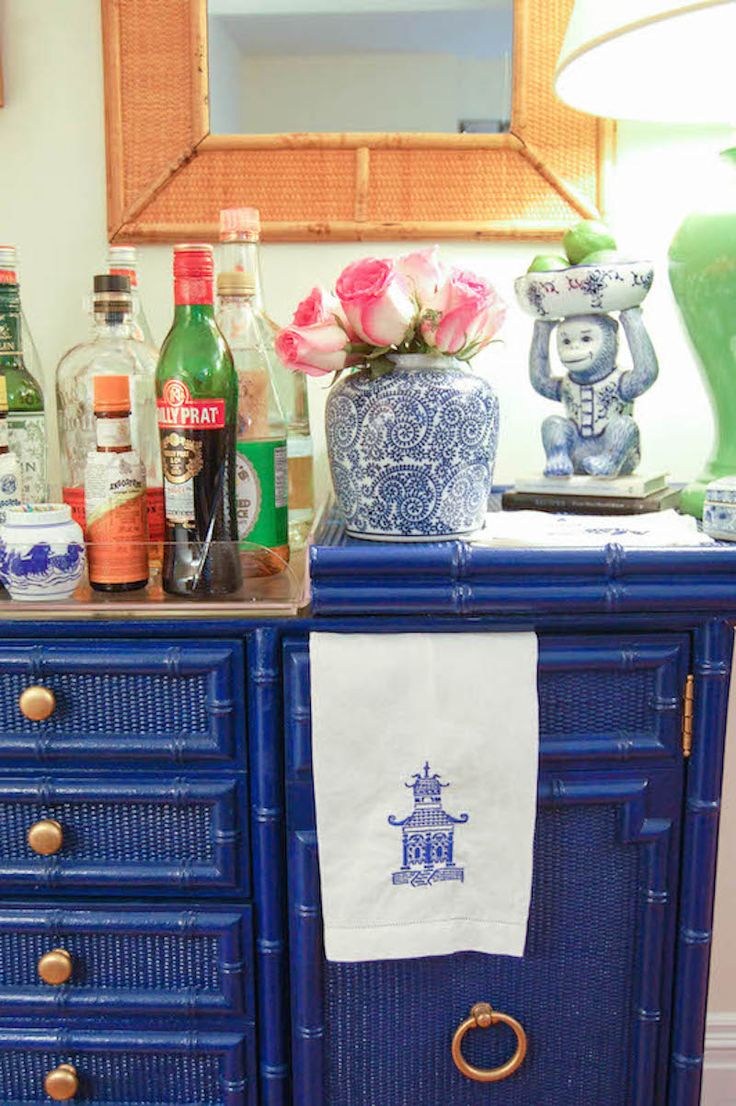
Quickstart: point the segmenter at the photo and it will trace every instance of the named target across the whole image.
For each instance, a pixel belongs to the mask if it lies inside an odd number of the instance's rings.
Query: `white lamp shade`
[[[736,123],[736,0],[576,0],[561,52],[555,80],[556,94],[569,105],[587,113],[616,118],[688,123],[701,122]]]

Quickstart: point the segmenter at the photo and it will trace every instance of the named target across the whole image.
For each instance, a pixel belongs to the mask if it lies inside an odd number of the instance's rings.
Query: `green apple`
[[[563,246],[571,264],[578,264],[591,254],[604,250],[616,250],[617,244],[607,227],[601,223],[593,220],[583,220],[567,231],[563,239]]]
[[[610,249],[604,249],[595,251],[584,258],[580,263],[581,265],[598,264],[613,264],[622,263],[623,260],[618,251]]]
[[[558,255],[550,255],[540,254],[535,257],[526,272],[540,272],[557,271],[565,269],[569,267],[569,263],[565,257]]]

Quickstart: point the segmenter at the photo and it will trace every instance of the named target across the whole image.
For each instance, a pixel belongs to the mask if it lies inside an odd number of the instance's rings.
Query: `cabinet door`
[[[285,655],[287,800],[295,1101],[304,1106],[476,1106],[496,1101],[508,1106],[660,1106],[665,1102],[682,791],[682,757],[668,737],[679,723],[679,696],[673,694],[686,671],[687,638],[650,636],[634,641],[611,636],[591,651],[589,639],[540,639],[540,677],[542,754],[532,902],[526,955],[520,959],[465,953],[444,957],[348,964],[326,963],[323,956],[312,785],[308,645],[289,642]],[[528,1055],[519,1071],[500,1084],[469,1081],[454,1065],[450,1050],[453,1033],[476,1002],[486,1002],[521,1022],[529,1039]],[[498,1068],[514,1051],[514,1039],[506,1028],[470,1031],[463,1046],[465,1058],[478,1068]],[[590,708],[591,668],[612,674],[617,652],[621,660],[621,709]],[[592,718],[589,742],[602,741],[597,757],[591,744],[584,759],[565,754],[561,739],[585,743],[579,719]],[[623,744],[606,749],[604,720],[610,716],[625,731]],[[649,694],[635,674],[648,668],[653,685]]]

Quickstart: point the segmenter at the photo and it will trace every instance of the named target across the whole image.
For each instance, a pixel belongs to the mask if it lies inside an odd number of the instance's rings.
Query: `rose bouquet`
[[[345,368],[371,366],[385,371],[391,368],[390,355],[414,354],[445,355],[466,362],[493,340],[505,317],[505,305],[489,282],[474,273],[442,264],[436,247],[407,254],[396,260],[365,258],[348,265],[336,281],[335,294],[317,287],[298,306],[291,325],[279,332],[275,343],[278,356],[289,369],[316,376],[342,372]]]

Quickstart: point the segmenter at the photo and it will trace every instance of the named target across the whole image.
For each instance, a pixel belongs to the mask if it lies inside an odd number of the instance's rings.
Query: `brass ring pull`
[[[70,1064],[62,1064],[46,1075],[44,1082],[44,1089],[47,1095],[54,1101],[67,1101],[75,1097],[79,1089],[79,1082],[76,1069]]]
[[[488,1003],[480,1002],[472,1007],[469,1018],[464,1021],[455,1032],[452,1043],[452,1058],[460,1073],[472,1080],[486,1083],[499,1082],[511,1076],[520,1068],[527,1054],[527,1039],[525,1031],[517,1020],[505,1014],[494,1011]],[[469,1030],[477,1028],[486,1028],[503,1023],[511,1028],[517,1038],[517,1049],[511,1059],[498,1068],[486,1070],[477,1068],[469,1064],[462,1055],[461,1047],[463,1039]]]
[[[37,966],[38,975],[43,982],[53,986],[62,985],[70,980],[73,969],[73,964],[71,956],[65,949],[56,948],[40,957]]]
[[[56,707],[56,701],[54,693],[50,689],[40,685],[33,685],[26,688],[21,694],[18,701],[20,711],[28,720],[36,722],[44,721],[52,715]]]

